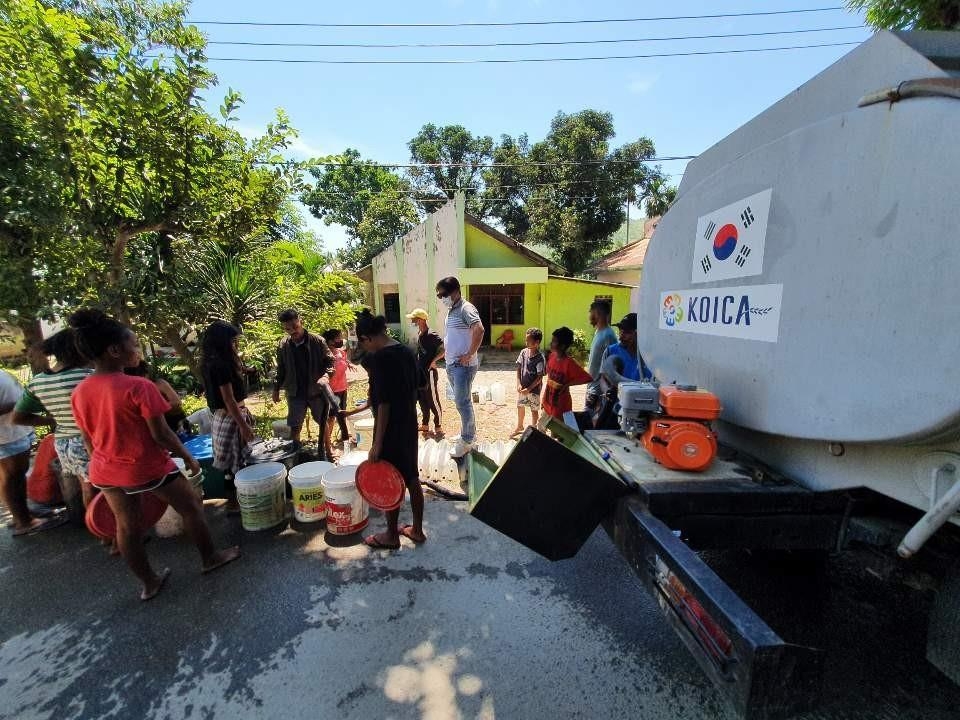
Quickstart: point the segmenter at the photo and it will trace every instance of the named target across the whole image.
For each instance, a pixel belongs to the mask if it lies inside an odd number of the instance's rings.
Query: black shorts
[[[128,495],[133,495],[153,491],[166,486],[175,481],[182,474],[177,470],[157,480],[146,483],[142,485],[129,487],[102,485],[93,485],[100,490],[121,490]]]

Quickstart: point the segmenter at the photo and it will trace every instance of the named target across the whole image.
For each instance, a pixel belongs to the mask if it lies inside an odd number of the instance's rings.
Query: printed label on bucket
[[[285,494],[283,484],[276,490],[263,491],[263,490],[250,492],[250,489],[237,485],[237,499],[241,509],[241,520],[243,528],[249,531],[261,530],[274,527],[285,520]]]
[[[336,535],[346,535],[358,532],[366,527],[368,520],[366,504],[363,500],[350,504],[337,504],[327,500],[327,532]]]
[[[296,520],[310,522],[324,519],[327,515],[326,497],[322,487],[308,488],[301,488],[293,487],[291,491]]]

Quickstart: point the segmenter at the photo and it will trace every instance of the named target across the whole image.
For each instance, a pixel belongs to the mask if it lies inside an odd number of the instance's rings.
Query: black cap
[[[612,324],[614,326],[619,328],[622,330],[635,331],[637,328],[637,313],[629,313],[622,318],[620,322]]]

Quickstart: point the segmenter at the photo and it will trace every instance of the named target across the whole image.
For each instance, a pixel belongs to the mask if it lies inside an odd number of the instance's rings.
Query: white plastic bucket
[[[240,506],[242,526],[249,531],[265,530],[277,526],[285,520],[286,512],[285,481],[287,470],[283,464],[275,462],[268,462],[245,467],[237,472],[234,479],[238,502]]]
[[[368,518],[368,505],[357,489],[355,481],[356,467],[348,465],[333,468],[325,473],[322,479],[322,483],[327,505],[327,532],[333,535],[349,535],[360,531],[367,526]]]
[[[202,467],[200,472],[195,475],[191,475],[186,469],[185,461],[178,457],[174,457],[173,460],[179,471],[190,483],[193,488],[201,498],[204,496],[203,482],[204,478]]]
[[[501,406],[506,404],[505,395],[505,388],[503,384],[499,382],[494,382],[490,387],[490,395],[492,403],[496,405]]]
[[[294,516],[297,521],[308,523],[323,520],[326,516],[326,500],[321,481],[324,474],[335,466],[331,462],[318,461],[300,464],[288,471],[287,479],[291,487]]]
[[[369,450],[372,446],[375,420],[371,417],[355,421],[353,424],[354,431],[358,437],[357,444],[357,449],[362,450]]]

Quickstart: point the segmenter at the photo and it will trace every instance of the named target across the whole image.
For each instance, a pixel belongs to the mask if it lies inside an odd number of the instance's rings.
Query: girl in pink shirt
[[[325,331],[323,336],[334,357],[333,374],[329,381],[331,390],[339,400],[339,411],[346,411],[348,385],[347,376],[348,369],[353,369],[357,367],[350,362],[344,347],[343,332],[337,328]],[[332,446],[331,440],[333,426],[335,422],[339,423],[342,441],[348,439],[349,433],[344,415],[333,408],[327,423],[325,438],[325,446],[328,458],[332,459],[336,451]]]
[[[164,500],[182,516],[186,529],[201,555],[203,572],[209,572],[237,558],[240,550],[236,546],[220,551],[215,550],[203,512],[202,502],[185,477],[179,473],[168,452],[181,457],[192,474],[200,473],[200,467],[166,423],[164,414],[170,407],[152,382],[144,378],[125,375],[122,370],[140,363],[140,349],[136,335],[128,328],[97,310],[81,310],[70,316],[70,325],[76,330],[79,351],[95,364],[95,372],[80,383],[73,392],[71,402],[74,416],[89,452],[89,482],[101,489],[116,518],[118,548],[130,568],[142,584],[140,600],[149,600],[156,596],[171,571],[168,567],[156,574],[149,562],[142,541],[139,492],[152,492]]]

